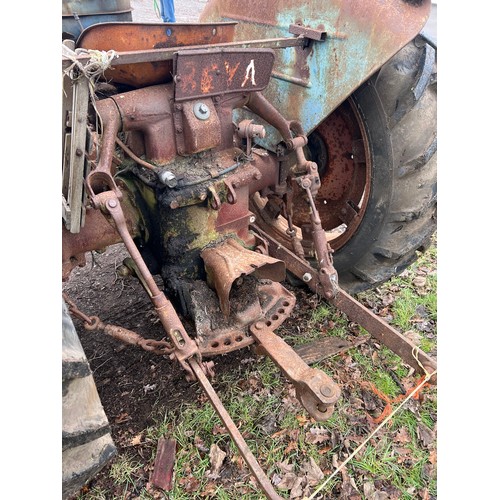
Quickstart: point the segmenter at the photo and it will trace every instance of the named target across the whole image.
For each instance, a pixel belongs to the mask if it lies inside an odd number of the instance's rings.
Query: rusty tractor
[[[86,253],[122,242],[128,251],[127,267],[139,278],[165,330],[165,340],[146,339],[135,332],[88,317],[67,296],[63,302],[63,492],[67,496],[83,485],[115,452],[109,429],[68,310],[90,327],[179,363],[189,380],[199,381],[267,498],[279,498],[209,382],[214,375],[212,357],[252,346],[270,357],[294,385],[298,400],[317,422],[330,418],[340,395],[339,385],[322,371],[311,367],[276,332],[295,307],[295,295],[281,284],[287,278],[306,287],[343,312],[419,372],[435,373],[437,363],[351,296],[383,282],[404,270],[429,243],[436,225],[436,45],[420,33],[430,13],[430,0],[391,0],[381,1],[315,0],[310,2],[254,0],[251,10],[244,1],[209,0],[198,24],[107,21],[88,25],[76,36],[63,39],[63,169],[62,274],[65,281],[76,266],[85,265]]]

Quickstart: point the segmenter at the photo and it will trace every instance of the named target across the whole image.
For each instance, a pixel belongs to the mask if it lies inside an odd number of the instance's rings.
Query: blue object
[[[100,23],[119,22],[132,22],[132,12],[130,0],[62,0],[62,27],[63,37],[77,39],[83,30],[92,25]]]
[[[175,16],[174,5],[174,0],[160,0],[161,8],[161,15],[163,22],[176,22]]]

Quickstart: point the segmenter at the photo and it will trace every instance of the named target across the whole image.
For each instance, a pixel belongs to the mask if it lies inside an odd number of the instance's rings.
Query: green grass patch
[[[136,481],[136,473],[143,467],[137,460],[133,459],[127,454],[118,457],[113,463],[110,470],[110,477],[119,485],[134,486]]]

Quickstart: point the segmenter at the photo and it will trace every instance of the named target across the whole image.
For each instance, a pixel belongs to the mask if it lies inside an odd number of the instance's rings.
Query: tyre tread
[[[74,497],[83,486],[113,458],[117,451],[110,433],[110,426],[97,391],[91,370],[65,303],[63,300],[62,319],[62,460],[62,500]]]

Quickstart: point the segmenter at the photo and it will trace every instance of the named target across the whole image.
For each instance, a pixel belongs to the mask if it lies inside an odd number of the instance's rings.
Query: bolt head
[[[333,390],[331,386],[324,384],[326,385],[322,385],[320,389],[321,394],[326,397],[331,397],[333,394]]]
[[[309,273],[305,273],[302,278],[303,281],[307,283],[307,282],[311,281],[312,277],[313,276]]]
[[[159,178],[161,182],[171,188],[175,187],[177,184],[177,180],[176,176],[172,172],[168,170],[164,170],[159,174]]]
[[[210,110],[208,106],[204,103],[200,102],[198,102],[194,104],[193,111],[195,116],[200,120],[205,120],[209,119],[210,115]]]

